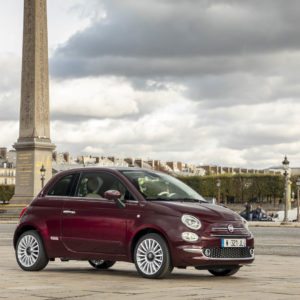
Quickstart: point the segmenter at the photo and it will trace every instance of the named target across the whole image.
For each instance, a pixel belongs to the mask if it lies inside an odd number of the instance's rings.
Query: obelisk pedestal
[[[19,138],[14,147],[17,153],[16,180],[15,194],[9,203],[16,204],[27,204],[31,202],[41,189],[41,178],[40,169],[43,164],[46,169],[45,183],[52,177],[52,152],[55,147],[51,142],[50,137],[49,95],[48,46],[47,23],[47,0],[24,0],[24,18],[23,41],[22,75],[21,98],[20,119]]]

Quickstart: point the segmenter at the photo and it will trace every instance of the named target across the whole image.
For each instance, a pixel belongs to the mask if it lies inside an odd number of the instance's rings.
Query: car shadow
[[[54,267],[50,268],[46,268],[43,272],[53,273],[68,274],[83,274],[99,276],[103,275],[108,276],[114,278],[123,278],[125,277],[130,278],[134,278],[137,280],[149,280],[140,276],[136,270],[127,270],[119,269],[115,268],[106,270],[99,270],[87,268],[82,268],[70,267],[64,268],[58,267]],[[195,273],[190,273],[184,270],[179,271],[175,269],[170,275],[162,280],[176,280],[177,282],[181,280],[183,281],[190,280],[197,280],[201,279],[217,281],[222,280],[223,283],[225,281],[223,280],[234,281],[232,280],[241,282],[248,280],[243,277],[239,277],[238,275],[232,276],[226,276],[222,277],[214,276],[207,272],[207,275],[205,272],[207,271],[199,271],[199,274]]]

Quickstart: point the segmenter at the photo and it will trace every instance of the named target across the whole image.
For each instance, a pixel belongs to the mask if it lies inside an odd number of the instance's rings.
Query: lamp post
[[[289,220],[288,219],[288,183],[289,177],[288,179],[289,160],[288,162],[287,157],[286,155],[283,162],[282,162],[284,170],[285,170],[284,174],[285,180],[285,192],[284,196],[285,200],[285,210],[284,219],[282,223],[283,225],[288,224]]]
[[[220,195],[221,181],[220,179],[217,179],[217,183],[216,183],[218,190],[217,204],[220,204]]]
[[[44,187],[45,177],[46,170],[44,166],[43,164],[40,170],[41,176],[41,181],[42,189]]]
[[[300,222],[300,217],[299,213],[300,213],[299,211],[300,207],[300,197],[299,193],[300,187],[300,178],[297,178],[296,182],[297,190],[297,222]]]

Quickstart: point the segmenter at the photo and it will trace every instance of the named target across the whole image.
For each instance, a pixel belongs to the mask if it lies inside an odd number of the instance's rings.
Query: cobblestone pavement
[[[270,299],[299,299],[300,291],[300,258],[291,256],[258,255],[254,264],[242,268],[235,276],[221,278],[212,276],[206,271],[198,271],[192,268],[185,270],[174,269],[173,273],[168,278],[161,280],[149,280],[141,278],[137,273],[133,264],[118,262],[110,270],[102,271],[95,270],[86,262],[62,262],[58,261],[52,262],[41,272],[25,272],[18,268],[14,255],[14,249],[10,246],[0,246],[0,274],[1,278],[0,287],[0,299],[78,299],[82,300],[91,299],[154,299],[161,297],[168,299]]]

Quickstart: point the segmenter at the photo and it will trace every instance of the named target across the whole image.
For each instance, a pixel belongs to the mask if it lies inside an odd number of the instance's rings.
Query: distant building
[[[213,165],[205,165],[198,167],[205,170],[205,174],[207,175],[211,175],[232,174],[264,174],[279,175],[284,173],[284,171],[281,167],[277,167],[279,168],[274,167],[267,169],[251,169],[243,168],[225,167]]]
[[[300,176],[300,168],[291,168],[291,175],[293,175]]]
[[[263,170],[266,172],[266,173],[280,175],[280,174],[283,175],[285,171],[286,170],[284,170],[282,165],[278,166],[274,166]]]
[[[87,156],[79,156],[76,158],[72,158],[68,152],[61,153],[53,152],[52,159],[52,175],[65,170],[77,168],[94,166],[97,167],[137,167],[161,171],[173,175],[192,176],[199,175],[197,176],[228,174],[283,174],[284,172],[282,166],[268,168],[260,170],[256,169],[239,168],[231,167],[225,167],[214,165],[204,165],[196,166],[196,165],[179,162],[169,161],[165,162],[158,160],[149,159],[145,160],[141,158],[118,158],[114,156],[103,157],[89,155]],[[7,152],[7,148],[2,147],[0,150],[0,184],[15,184],[15,180],[16,152],[13,150]],[[291,175],[300,175],[300,168],[291,168]]]
[[[7,151],[7,148],[1,146],[0,151],[0,185],[11,185],[15,184],[16,168],[15,169],[16,163],[16,152],[14,151]]]

